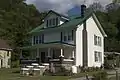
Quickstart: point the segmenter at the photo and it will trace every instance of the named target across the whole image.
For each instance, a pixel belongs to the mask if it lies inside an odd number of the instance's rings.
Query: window
[[[55,17],[53,20],[53,25],[55,25]]]
[[[47,28],[48,26],[48,19],[46,25],[47,23]]]
[[[100,52],[95,51],[95,55],[94,53],[95,58],[95,62],[102,62],[102,53]]]
[[[40,37],[36,36],[36,41],[35,41],[37,45],[39,42],[39,38]]]
[[[72,39],[72,32],[68,32],[68,41],[71,41]]]
[[[33,40],[33,44],[40,44],[44,42],[44,35],[38,35],[40,36],[36,36],[32,37],[35,38]]]
[[[97,37],[98,36],[94,35],[94,45],[97,45]]]
[[[63,41],[72,41],[73,39],[73,29],[72,31],[64,32],[63,35]]]
[[[56,26],[58,26],[58,18],[56,18]]]
[[[101,46],[101,39],[102,38],[98,37],[98,45]]]
[[[94,45],[102,46],[101,45],[101,37],[94,35]]]
[[[42,38],[43,37],[39,36],[39,43],[42,43]]]
[[[67,41],[67,37],[68,36],[64,35],[64,41]]]
[[[37,43],[35,42],[36,38],[34,35],[33,40],[33,44]]]
[[[46,21],[46,26],[49,27],[58,26],[58,18],[52,18],[54,19],[50,19]]]

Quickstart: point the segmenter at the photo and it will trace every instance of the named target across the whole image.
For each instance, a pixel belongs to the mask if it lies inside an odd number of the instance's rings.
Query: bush
[[[99,71],[103,68],[95,67],[86,67],[88,68],[81,67],[79,66],[80,71],[83,72],[91,72],[95,71]]]
[[[53,73],[48,69],[46,69],[43,73],[43,75],[51,76]]]
[[[57,76],[69,76],[73,75],[72,72],[72,70],[67,70],[63,67],[61,66],[59,71],[54,73],[49,70],[45,70],[44,75],[48,75]]]
[[[108,80],[107,75],[108,75],[107,72],[103,71],[101,72],[99,72],[93,75],[94,79],[92,80]]]
[[[11,65],[12,68],[18,68],[20,66],[19,61],[18,59],[17,61],[13,61]]]

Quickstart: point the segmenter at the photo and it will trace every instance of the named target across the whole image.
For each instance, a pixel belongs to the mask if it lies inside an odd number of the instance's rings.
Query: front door
[[[41,52],[41,63],[45,63],[45,52]]]

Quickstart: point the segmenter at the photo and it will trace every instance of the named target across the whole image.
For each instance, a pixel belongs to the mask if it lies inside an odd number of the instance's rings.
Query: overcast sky
[[[94,2],[96,2],[96,1],[101,3],[103,6],[110,3],[112,0],[85,0],[87,1],[83,0],[27,0],[27,3],[30,4],[34,4],[37,8],[38,9],[40,10],[38,11],[42,11],[51,10],[51,9],[61,13],[64,13],[68,10],[74,7],[75,5],[79,5],[84,3],[88,6]]]

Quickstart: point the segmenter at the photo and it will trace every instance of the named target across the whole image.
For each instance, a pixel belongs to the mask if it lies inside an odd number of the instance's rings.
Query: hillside
[[[29,5],[24,2],[24,0],[2,0],[0,3],[0,38],[2,38],[8,41],[8,42],[13,49],[12,59],[15,60],[19,59],[19,51],[18,47],[21,47],[28,44],[27,38],[28,34],[27,36],[28,31],[29,31],[34,28],[41,24],[42,22],[42,18],[44,17],[45,13],[40,13],[36,8],[34,5]]]
[[[105,38],[105,51],[115,51],[120,52],[120,47],[119,49],[120,45],[120,8],[116,10],[112,10],[106,13],[104,12],[96,12],[97,16],[98,16],[99,20],[103,26],[103,27],[105,31],[108,36],[109,37]]]

